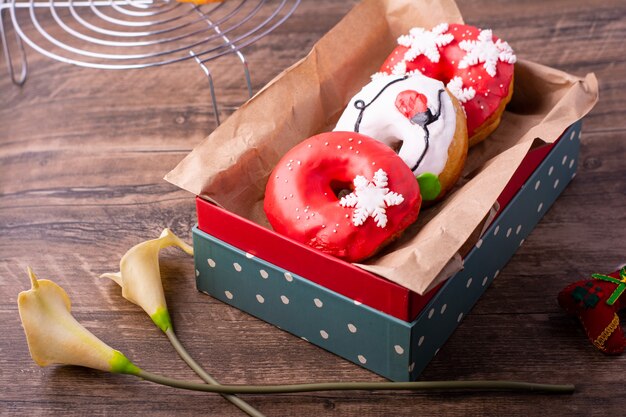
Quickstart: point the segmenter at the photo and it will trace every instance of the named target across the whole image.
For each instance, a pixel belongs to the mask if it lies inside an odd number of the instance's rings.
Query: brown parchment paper
[[[282,155],[302,140],[321,132],[331,130],[350,98],[366,84],[396,44],[397,37],[415,26],[431,27],[441,22],[463,22],[457,7],[453,0],[365,0],[354,8],[316,44],[306,57],[280,74],[233,114],[169,173],[166,180],[263,226],[270,227],[262,208],[267,178]],[[463,175],[456,188],[443,202],[423,212],[417,222],[406,231],[400,240],[360,266],[418,293],[423,293],[461,268],[459,252],[475,242],[497,198],[529,150],[543,142],[554,142],[567,127],[590,111],[598,97],[597,81],[593,73],[581,78],[521,59],[516,63],[514,94],[498,128],[487,140],[471,149]]]

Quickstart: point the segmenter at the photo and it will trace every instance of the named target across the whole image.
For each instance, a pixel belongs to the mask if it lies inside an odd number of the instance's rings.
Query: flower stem
[[[177,337],[171,326],[165,332],[165,333],[172,345],[179,355],[198,376],[208,384],[216,386],[221,386],[217,380],[216,380],[203,369],[188,353]],[[224,398],[236,406],[251,417],[265,417],[262,413],[243,400],[231,394],[221,393]],[[145,377],[140,374],[144,379],[151,380],[151,379]],[[200,386],[207,386],[204,384],[196,384]]]
[[[510,381],[430,381],[408,382],[352,382],[297,384],[285,385],[210,385],[174,379],[158,375],[142,370],[136,375],[146,380],[159,384],[182,389],[224,394],[274,394],[325,391],[365,390],[367,391],[398,390],[421,391],[444,390],[513,391],[526,392],[533,392],[549,394],[572,394],[576,388],[570,384],[564,385],[540,384]]]

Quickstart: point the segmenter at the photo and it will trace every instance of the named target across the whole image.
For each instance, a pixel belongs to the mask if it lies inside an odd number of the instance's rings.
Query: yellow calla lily
[[[43,367],[52,364],[60,364],[77,365],[109,372],[122,373],[137,375],[140,369],[133,364],[120,352],[110,347],[82,326],[71,314],[71,302],[65,291],[53,281],[37,279],[32,270],[28,268],[32,286],[30,290],[21,292],[18,296],[18,309],[27,340],[31,356],[38,365]]]
[[[179,238],[166,227],[157,239],[149,240],[136,245],[126,252],[120,263],[120,272],[104,274],[100,277],[106,277],[111,279],[121,286],[123,297],[142,308],[159,328],[165,332],[172,326],[165,299],[160,273],[158,259],[160,249],[171,246],[177,246],[188,254],[193,256],[193,248]]]

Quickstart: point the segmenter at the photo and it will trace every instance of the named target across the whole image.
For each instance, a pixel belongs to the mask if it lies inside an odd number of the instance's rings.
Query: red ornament
[[[579,281],[570,285],[560,292],[558,296],[558,303],[570,314],[575,315],[579,318],[588,337],[595,347],[608,354],[620,354],[626,349],[626,340],[617,312],[626,307],[626,295],[622,295],[626,289],[626,266],[620,270],[608,275],[592,274],[593,279]]]
[[[409,120],[418,113],[425,113],[428,109],[426,96],[413,90],[406,90],[399,93],[396,98],[395,103],[396,108]]]

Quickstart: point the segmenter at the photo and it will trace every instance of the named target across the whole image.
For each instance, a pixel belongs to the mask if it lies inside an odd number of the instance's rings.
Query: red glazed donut
[[[350,262],[357,262],[372,255],[385,244],[392,240],[417,219],[421,201],[418,183],[410,169],[391,148],[369,137],[353,132],[328,132],[311,137],[290,150],[279,162],[269,178],[265,193],[264,210],[275,231],[329,254]]]
[[[498,125],[505,106],[512,97],[515,54],[508,44],[493,36],[491,30],[484,30],[468,25],[443,23],[436,26],[430,31],[420,28],[413,28],[409,33],[398,38],[398,45],[383,64],[380,71],[384,73],[399,75],[415,71],[444,82],[448,90],[461,102],[466,114],[470,147],[486,138]]]

